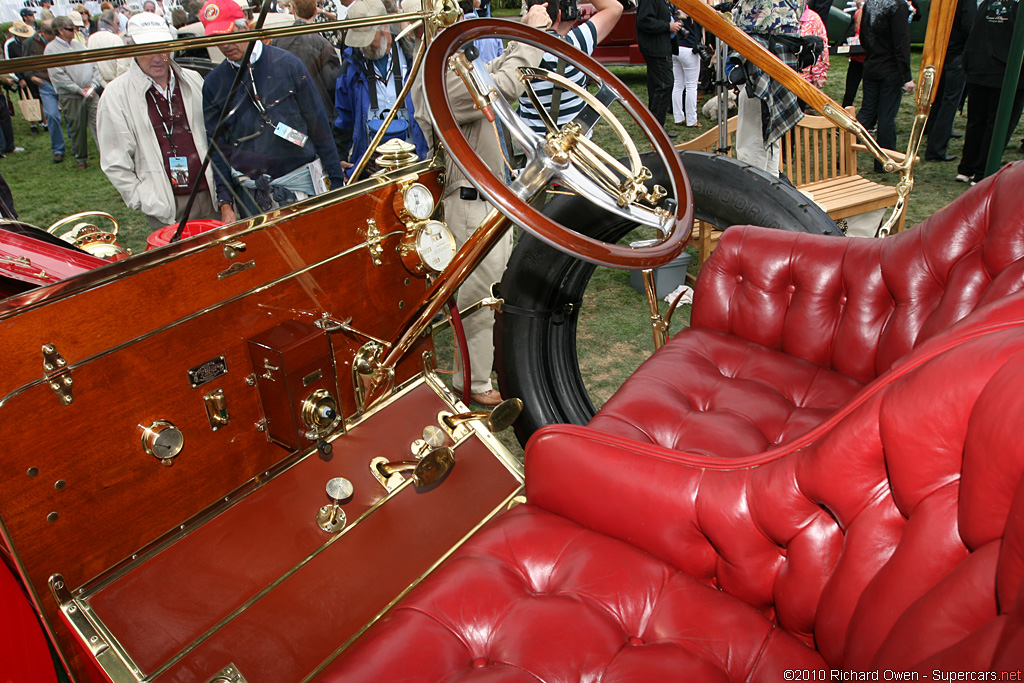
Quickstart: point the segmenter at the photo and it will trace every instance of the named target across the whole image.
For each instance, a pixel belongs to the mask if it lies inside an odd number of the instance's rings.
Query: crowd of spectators
[[[41,126],[50,134],[53,162],[62,163],[66,152],[65,126],[77,166],[87,168],[90,132],[97,143],[101,168],[129,207],[145,213],[153,230],[186,218],[231,220],[252,216],[326,191],[350,180],[374,135],[411,142],[421,159],[429,155],[434,137],[418,86],[399,98],[409,78],[418,32],[399,40],[400,23],[223,44],[219,47],[63,66],[15,74],[16,85],[41,102]],[[96,18],[81,4],[64,16],[54,16],[47,0],[38,9],[26,7],[5,44],[5,57],[60,54],[132,44],[154,44],[182,37],[239,33],[253,27],[254,15],[244,0],[200,0],[166,11],[161,0],[144,0],[141,13],[105,2]],[[936,107],[926,160],[952,160],[946,149],[965,82],[970,95],[967,138],[959,178],[970,182],[980,176],[1005,63],[1006,18],[1018,3],[1007,0],[983,0],[976,13],[973,0],[961,0],[943,76],[945,90]],[[676,125],[697,126],[698,75],[709,68],[711,34],[666,0],[639,0],[636,17],[637,42],[647,66],[649,109],[663,127],[670,109]],[[915,14],[909,0],[859,0],[853,28],[864,51],[863,62],[851,63],[847,100],[862,72],[864,95],[858,118],[876,133],[882,147],[896,146],[896,116],[903,92],[913,92],[907,24]],[[737,157],[771,174],[778,175],[781,136],[804,115],[794,94],[744,60],[736,60],[730,79],[738,89]],[[731,11],[734,24],[796,69],[795,39],[809,35],[828,42],[823,20],[831,3],[826,0],[738,0],[716,8]],[[541,66],[584,88],[586,74],[564,61],[525,46],[505,47],[500,40],[479,40],[477,48],[503,94],[517,103],[519,116],[540,135],[547,131],[544,119],[512,73],[513,66]],[[581,21],[575,2],[524,0],[523,21],[545,29],[588,55],[611,33],[623,14],[621,0],[593,0],[593,14]],[[283,12],[269,14],[265,27],[384,17],[402,11],[418,11],[422,0],[316,0],[278,0]],[[454,167],[447,169],[446,214],[459,244],[469,237],[489,207]],[[473,400],[488,405],[500,400],[490,385],[490,323],[469,329]],[[574,119],[585,106],[580,96],[544,81],[533,82],[534,97],[559,127]],[[468,109],[459,119],[486,163],[502,176],[508,152]],[[510,244],[498,247],[463,290],[477,299],[503,267]],[[829,66],[827,49],[801,72],[815,88],[824,86]],[[7,107],[0,101],[0,153],[16,152]],[[172,58],[206,58],[214,66],[203,76]],[[472,0],[461,0],[466,19],[478,16]],[[1016,94],[1012,131],[1024,100],[1023,87]],[[208,149],[213,149],[209,166],[202,171]],[[241,69],[240,88],[231,88]]]

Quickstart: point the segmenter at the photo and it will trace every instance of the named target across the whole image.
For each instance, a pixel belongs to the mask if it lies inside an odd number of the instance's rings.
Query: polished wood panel
[[[295,454],[270,442],[256,427],[261,415],[256,389],[245,382],[252,370],[247,340],[289,319],[311,323],[326,313],[378,338],[395,339],[426,292],[426,281],[408,274],[397,255],[400,233],[383,240],[382,263],[375,266],[365,245],[367,218],[373,218],[382,234],[403,230],[392,205],[397,187],[391,184],[305,214],[300,205],[240,226],[231,226],[172,247],[109,266],[121,274],[113,280],[99,270],[4,302],[0,309],[0,356],[5,360],[0,385],[0,511],[5,536],[51,629],[58,622],[56,606],[46,587],[49,575],[62,572],[70,589],[79,588],[196,517],[234,491],[255,482]],[[141,428],[159,419],[168,420],[184,431],[186,447],[169,468],[142,450]],[[366,339],[340,331],[331,335],[343,412],[352,416],[351,358]],[[65,407],[44,381],[42,345],[53,344],[66,360],[73,380],[74,401]],[[190,386],[187,370],[219,356],[225,357],[229,373],[197,389]],[[202,396],[219,387],[226,395],[231,424],[212,431]],[[421,371],[421,352],[432,344],[424,337],[396,370],[398,382]],[[224,241],[243,242],[244,250],[231,260],[222,248]],[[420,178],[438,197],[441,189],[436,170]],[[233,265],[253,261],[255,265],[227,277],[217,277]],[[66,629],[54,629],[65,653],[72,652]]]

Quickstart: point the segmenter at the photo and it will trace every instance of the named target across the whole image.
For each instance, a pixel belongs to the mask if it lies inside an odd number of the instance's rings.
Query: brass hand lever
[[[495,432],[501,431],[511,426],[523,411],[523,401],[517,397],[503,401],[491,410],[482,410],[443,416],[443,422],[449,429],[454,431],[458,426],[466,422],[477,420],[484,421],[490,431]]]
[[[418,488],[428,487],[442,480],[454,465],[454,450],[450,447],[432,448],[418,460],[408,460],[388,462],[377,461],[373,464],[381,475],[386,479],[397,473],[411,472],[414,485]]]

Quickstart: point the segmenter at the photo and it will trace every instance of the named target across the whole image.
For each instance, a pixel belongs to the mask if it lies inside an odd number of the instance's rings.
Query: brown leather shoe
[[[77,168],[82,169],[88,168],[87,167],[87,163],[85,162],[77,162]]]
[[[485,392],[477,394],[476,393],[470,394],[470,401],[483,406],[496,406],[501,403],[503,399],[498,391],[493,389],[490,389]]]

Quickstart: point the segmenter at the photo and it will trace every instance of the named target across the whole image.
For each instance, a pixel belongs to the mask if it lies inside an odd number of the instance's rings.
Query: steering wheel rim
[[[567,43],[539,30],[518,22],[496,19],[477,19],[458,23],[442,31],[431,44],[425,58],[425,74],[445,74],[450,59],[465,44],[482,37],[499,36],[538,47],[567,61],[607,88],[643,131],[668,171],[671,182],[670,195],[677,201],[666,239],[650,246],[637,248],[601,242],[558,224],[524,201],[488,168],[468,143],[452,113],[446,86],[446,78],[424,78],[424,88],[427,110],[435,123],[438,137],[470,183],[510,219],[544,242],[555,248],[597,265],[634,270],[658,267],[676,259],[686,246],[691,228],[693,212],[690,185],[679,157],[666,134],[647,109],[627,87],[594,59],[575,50],[570,55]]]

